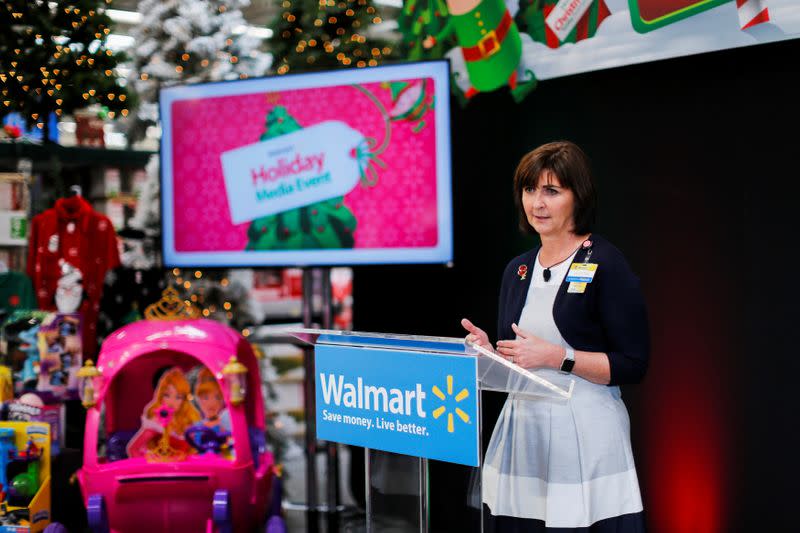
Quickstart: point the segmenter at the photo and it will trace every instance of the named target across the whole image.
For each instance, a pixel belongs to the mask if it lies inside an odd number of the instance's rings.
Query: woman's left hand
[[[524,368],[558,368],[563,357],[563,350],[557,345],[544,340],[519,328],[516,324],[512,324],[512,328],[518,337],[516,340],[502,340],[497,342],[497,351],[513,363]]]

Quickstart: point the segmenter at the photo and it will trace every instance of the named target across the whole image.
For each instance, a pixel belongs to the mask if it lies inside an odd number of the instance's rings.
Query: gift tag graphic
[[[362,134],[341,121],[328,121],[289,134],[222,153],[221,159],[232,223],[237,224],[347,194],[358,184],[365,161],[359,161],[361,149],[367,142]]]

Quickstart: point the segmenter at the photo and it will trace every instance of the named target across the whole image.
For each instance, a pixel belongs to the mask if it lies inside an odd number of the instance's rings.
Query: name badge
[[[591,283],[597,270],[598,264],[594,263],[573,263],[569,271],[565,281],[572,282]]]
[[[584,293],[587,286],[587,282],[570,282],[567,293]]]

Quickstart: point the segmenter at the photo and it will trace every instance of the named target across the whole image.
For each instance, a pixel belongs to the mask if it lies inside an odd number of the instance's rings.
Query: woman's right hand
[[[481,329],[476,326],[468,319],[464,318],[461,322],[461,324],[469,333],[466,337],[466,341],[480,346],[490,351],[495,352],[494,348],[489,340],[488,335]]]

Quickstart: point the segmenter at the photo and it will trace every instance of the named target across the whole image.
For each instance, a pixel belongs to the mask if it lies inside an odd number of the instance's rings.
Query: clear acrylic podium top
[[[465,342],[465,338],[439,337],[316,329],[295,328],[285,330],[286,333],[312,345],[324,344],[356,347],[370,349],[428,352],[433,354],[477,357],[478,365],[478,389],[511,393],[520,398],[538,399],[547,398],[568,400],[571,396],[575,380],[568,380],[568,386],[559,385],[507,360],[502,356],[474,344]]]

